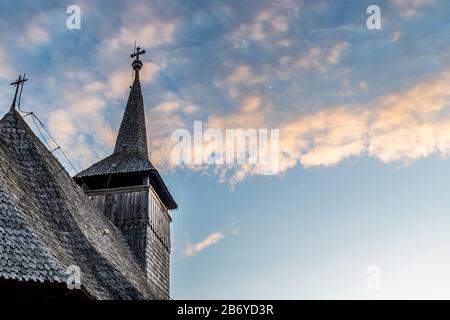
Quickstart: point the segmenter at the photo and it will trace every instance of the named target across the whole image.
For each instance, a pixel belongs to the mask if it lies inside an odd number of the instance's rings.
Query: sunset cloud
[[[450,153],[450,118],[448,114],[450,107],[450,73],[446,73],[434,80],[423,82],[403,92],[395,93],[379,98],[367,104],[352,107],[342,106],[328,107],[321,111],[298,117],[293,117],[288,121],[279,123],[280,133],[280,175],[299,163],[306,168],[321,166],[327,167],[336,165],[350,157],[373,157],[385,163],[406,163],[436,153],[446,158]],[[276,111],[255,95],[243,99],[241,105],[235,112],[224,115],[217,114],[208,116],[206,128],[217,128],[225,132],[225,128],[270,128],[270,120]],[[247,164],[232,166],[218,166],[213,170],[206,171],[218,175],[220,180],[233,185],[258,172],[257,167]],[[179,106],[167,104],[156,108],[171,112],[172,116],[167,116],[173,123],[165,128],[176,126],[190,128],[192,123],[181,117],[174,117]],[[170,152],[172,144],[167,144],[164,150],[156,148],[155,152],[165,164],[170,163]],[[204,171],[206,167],[188,166],[190,169]],[[153,119],[158,118],[158,114],[154,114]],[[168,124],[167,119],[164,124]]]
[[[241,93],[243,91],[258,84],[265,82],[265,77],[254,72],[250,66],[246,65],[240,65],[235,67],[234,67],[230,74],[223,79],[216,80],[216,85],[220,88],[225,89],[229,96],[233,98],[237,98]]]
[[[173,41],[174,34],[176,27],[176,20],[172,20],[168,21],[156,16],[152,6],[142,1],[137,1],[129,8],[122,13],[123,24],[118,26],[112,36],[104,38],[98,48],[98,53],[107,54],[110,58],[121,52],[128,51],[134,46],[135,40],[139,46],[149,49],[157,47],[161,45],[169,43]]]
[[[183,253],[184,256],[189,257],[195,256],[207,248],[215,244],[216,244],[225,238],[225,234],[222,232],[215,232],[206,237],[205,239],[197,243],[193,243],[193,244],[188,241],[184,250]]]
[[[284,155],[282,162],[285,168],[293,165],[297,161],[306,167],[334,165],[351,156],[361,156],[365,155],[374,157],[385,163],[399,162],[404,163],[436,153],[445,157],[449,155],[450,137],[448,133],[450,129],[450,118],[448,114],[450,106],[450,77],[448,73],[431,82],[425,82],[417,85],[407,91],[382,97],[370,104],[361,106],[356,109],[332,108],[288,123],[282,126],[281,142]]]
[[[332,48],[324,49],[316,46],[309,49],[307,53],[299,58],[294,66],[307,70],[316,70],[323,73],[327,71],[330,66],[336,65],[339,61],[344,51],[348,47],[348,43],[338,43],[331,47]]]
[[[390,0],[392,4],[393,4],[401,10],[401,14],[407,17],[410,17],[415,15],[423,8],[437,3],[436,2],[435,0]]]
[[[256,12],[249,22],[246,21],[240,24],[228,37],[234,47],[248,47],[252,41],[264,45],[269,45],[271,40],[281,36],[289,30],[289,24],[290,20],[297,16],[299,3],[295,1],[280,1],[273,5],[273,4],[268,8],[264,8]],[[286,41],[286,38],[280,41]]]

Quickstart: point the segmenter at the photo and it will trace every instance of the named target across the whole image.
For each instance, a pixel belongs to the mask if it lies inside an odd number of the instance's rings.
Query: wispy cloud
[[[216,232],[211,234],[201,241],[193,244],[188,241],[184,250],[183,253],[184,256],[189,257],[195,256],[207,248],[215,244],[216,244],[225,238],[225,234],[224,233],[220,231],[221,232]]]
[[[45,13],[39,13],[32,18],[25,26],[25,30],[23,34],[19,38],[20,43],[24,46],[32,46],[37,44],[46,43],[50,42],[50,37],[48,29],[49,29],[49,25],[51,21],[50,17]]]
[[[389,36],[389,41],[395,43],[399,41],[402,35],[403,34],[399,31],[396,31],[392,33]]]
[[[230,226],[231,231],[230,231],[232,235],[237,235],[239,234],[239,230],[236,223],[234,222],[232,222]]]
[[[230,39],[235,47],[244,46],[248,46],[250,41],[261,42],[267,40],[267,38],[277,36],[287,31],[288,29],[288,20],[290,15],[282,10],[270,9],[259,11],[251,23],[244,23],[230,35]]]
[[[427,6],[428,6],[436,4],[436,0],[390,0],[392,4],[393,4],[400,9],[402,16],[410,17],[416,15],[422,9]]]
[[[247,90],[252,87],[265,81],[265,77],[261,75],[254,72],[250,66],[242,64],[234,67],[229,75],[222,79],[217,79],[216,84],[219,88],[223,88],[228,95],[233,98],[238,98],[242,91]]]
[[[328,49],[324,49],[317,46],[310,48],[306,54],[302,56],[296,61],[295,66],[307,70],[317,70],[320,72],[325,73],[329,67],[338,63],[344,50],[348,47],[348,43],[342,42],[344,43],[337,43],[332,47]]]
[[[176,27],[176,19],[164,20],[157,16],[152,6],[142,1],[138,1],[122,13],[122,19],[123,23],[116,29],[112,36],[105,37],[98,48],[98,52],[102,54],[106,54],[111,58],[116,58],[118,54],[133,47],[135,41],[142,47],[149,49],[157,47],[164,44],[171,43],[174,39],[174,34]]]
[[[2,61],[2,63],[0,65],[0,79],[12,79],[13,75],[13,69],[11,65],[11,63],[8,58],[8,56],[2,47],[0,47],[0,61]]]

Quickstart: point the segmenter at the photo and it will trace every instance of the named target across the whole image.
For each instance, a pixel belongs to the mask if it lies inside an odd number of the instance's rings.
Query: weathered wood
[[[158,291],[162,295],[168,296],[169,292],[170,254],[171,241],[170,236],[170,224],[172,220],[167,209],[152,188],[148,186],[139,186],[135,187],[131,187],[90,191],[89,194],[93,202],[104,212],[105,216],[113,222],[122,232],[130,247],[146,274],[148,280]]]
[[[86,190],[85,193],[90,196],[104,194],[109,194],[128,193],[133,192],[148,191],[150,187],[151,186],[145,185],[142,185],[138,186],[132,186],[116,188],[103,189],[91,190]]]

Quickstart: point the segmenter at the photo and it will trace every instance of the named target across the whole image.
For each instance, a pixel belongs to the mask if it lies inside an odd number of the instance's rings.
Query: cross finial
[[[141,60],[139,58],[140,55],[145,54],[146,51],[141,49],[140,47],[136,47],[134,52],[130,56],[131,58],[135,58],[132,63],[132,65],[133,69],[137,72],[142,68],[143,64]]]
[[[16,86],[15,91],[15,93],[13,101],[11,106],[11,110],[15,110],[16,103],[19,87],[22,84],[23,87],[23,83],[27,81],[28,79],[25,78],[25,73],[22,78],[22,75],[19,75],[19,77],[16,81],[11,83],[10,85]]]
[[[136,60],[138,60],[140,55],[146,53],[145,49],[144,51],[143,49],[142,52],[140,47],[137,47],[134,52],[129,56],[132,58],[136,57],[135,61]]]

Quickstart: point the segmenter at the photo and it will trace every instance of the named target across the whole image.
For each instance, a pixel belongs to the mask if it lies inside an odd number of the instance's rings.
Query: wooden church
[[[16,83],[16,94],[10,110],[0,121],[0,296],[32,299],[36,298],[53,299],[170,299],[170,225],[171,221],[170,210],[177,209],[177,205],[158,172],[149,160],[148,152],[143,98],[138,74],[143,66],[140,55],[146,52],[138,48],[133,57],[134,82],[131,89],[113,153],[72,178],[60,163],[35,135],[16,108],[17,89],[26,79],[19,78]],[[70,270],[79,270],[77,277],[79,286],[73,286],[74,275]]]

